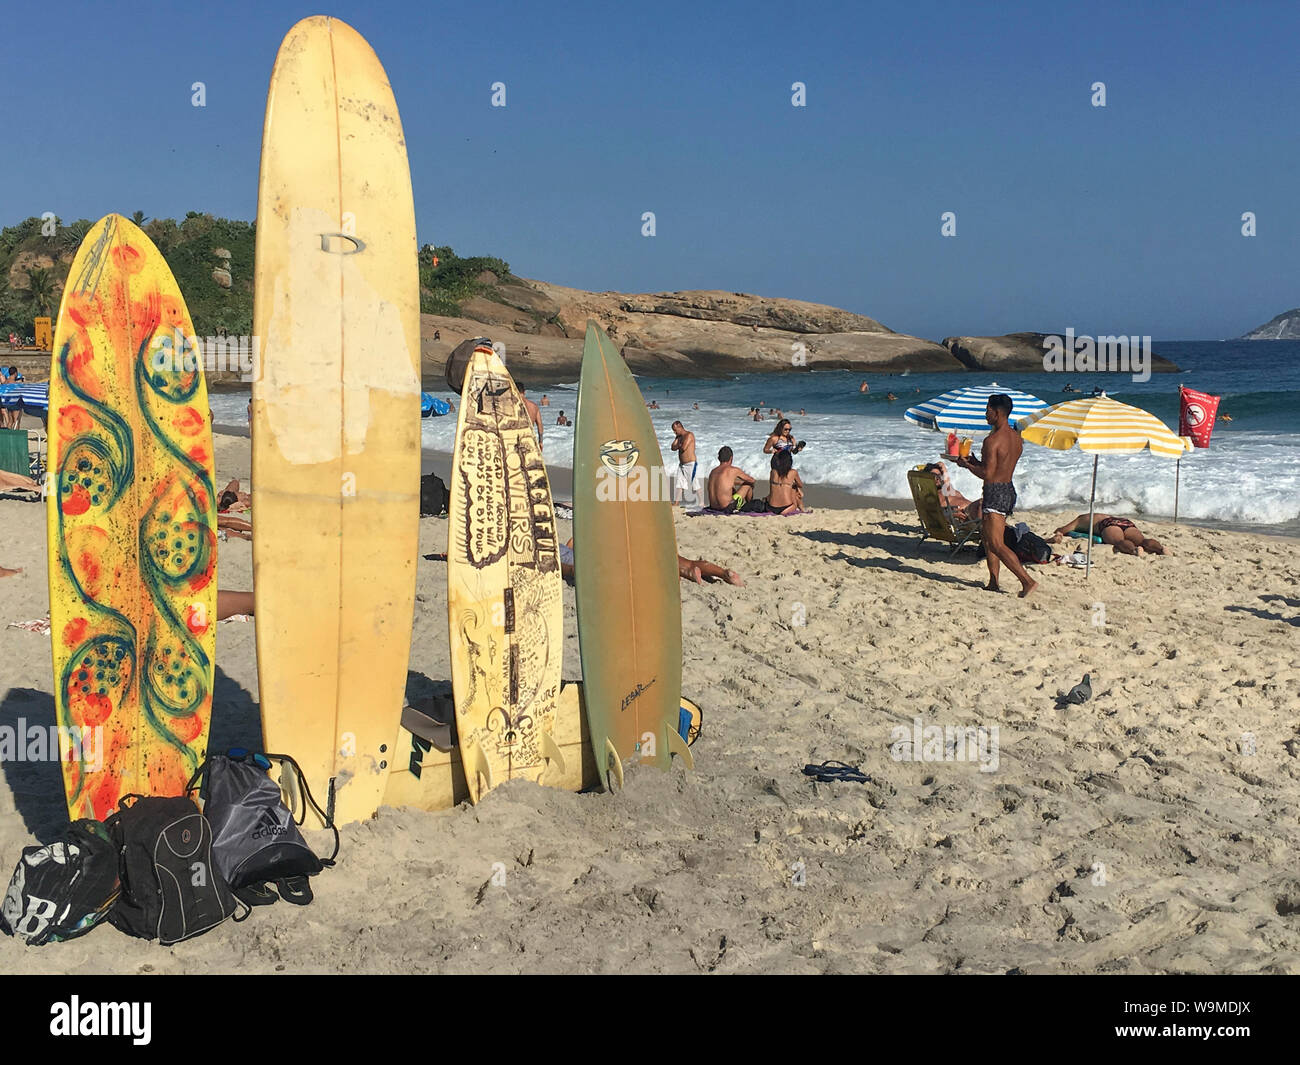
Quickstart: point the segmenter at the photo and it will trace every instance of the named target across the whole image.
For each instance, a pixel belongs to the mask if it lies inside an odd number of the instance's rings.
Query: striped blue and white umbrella
[[[1020,418],[1029,417],[1049,406],[1046,402],[1028,393],[998,386],[995,382],[987,386],[968,386],[948,392],[906,411],[903,416],[908,421],[923,428],[943,432],[962,432],[985,433],[990,430],[985,417],[988,398],[995,394],[1006,394],[1012,399],[1013,407],[1009,420],[1014,426]]]
[[[16,395],[21,401],[25,412],[33,414],[44,414],[48,408],[48,383],[27,384],[23,383],[0,384],[0,400],[9,400]]]

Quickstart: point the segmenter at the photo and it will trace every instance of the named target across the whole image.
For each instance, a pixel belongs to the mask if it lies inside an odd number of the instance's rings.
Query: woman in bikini
[[[799,453],[805,446],[805,442],[795,442],[792,435],[792,428],[791,423],[788,419],[782,418],[767,439],[764,446],[764,454],[771,454],[789,451],[791,455]]]
[[[1093,513],[1092,535],[1100,537],[1103,543],[1112,545],[1114,552],[1140,556],[1145,554],[1162,555],[1172,555],[1171,551],[1155,539],[1146,537],[1131,520],[1102,513]],[[1050,542],[1058,544],[1072,532],[1088,529],[1089,514],[1080,514],[1071,522],[1057,529]]]
[[[797,471],[793,469],[793,462],[790,449],[777,451],[772,459],[767,506],[768,512],[786,515],[802,510],[804,485]]]

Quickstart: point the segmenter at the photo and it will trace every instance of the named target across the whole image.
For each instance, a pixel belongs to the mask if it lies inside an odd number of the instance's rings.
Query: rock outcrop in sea
[[[1282,313],[1276,316],[1268,322],[1243,335],[1240,339],[1251,340],[1300,339],[1300,307]]]
[[[972,370],[1026,373],[1044,371],[1045,340],[1050,336],[1064,337],[1064,333],[1051,334],[1032,332],[1020,332],[999,336],[958,336],[945,338],[943,344],[964,367]],[[1152,353],[1150,372],[1180,372],[1177,364]]]

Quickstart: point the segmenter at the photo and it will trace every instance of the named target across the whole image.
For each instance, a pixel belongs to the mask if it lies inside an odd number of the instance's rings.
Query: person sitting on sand
[[[764,508],[763,502],[753,500],[755,479],[732,464],[734,455],[731,447],[723,446],[718,453],[719,465],[710,472],[708,479],[708,490],[709,506],[713,509],[733,513],[742,513],[751,509],[759,510]]]
[[[40,491],[40,485],[29,477],[19,474],[12,473],[8,471],[0,470],[0,490],[7,491],[13,490]]]
[[[724,582],[740,588],[744,583],[736,572],[718,565],[701,559],[693,560],[678,555],[679,579],[690,580],[698,584],[718,582]],[[574,579],[574,542],[571,537],[565,545],[561,545],[559,549],[562,578],[571,584]]]
[[[1093,513],[1092,535],[1100,537],[1104,544],[1112,545],[1114,552],[1140,556],[1145,554],[1162,555],[1173,554],[1156,539],[1145,537],[1131,520],[1102,513]],[[1058,544],[1072,532],[1086,530],[1088,526],[1089,514],[1080,514],[1072,521],[1058,528],[1051,539],[1051,543]]]
[[[926,465],[925,470],[934,476],[941,505],[951,510],[954,516],[963,521],[979,521],[983,501],[971,501],[958,491],[953,484],[946,466],[943,462],[935,462]]]
[[[764,454],[772,454],[783,451],[788,451],[792,454],[797,454],[806,446],[806,442],[801,441],[796,443],[793,437],[791,422],[783,417],[776,425],[766,441],[764,447]]]
[[[802,509],[804,485],[797,471],[793,469],[793,462],[790,450],[783,450],[775,454],[771,461],[771,471],[769,479],[769,494],[766,505],[768,512],[786,515],[792,514]]]
[[[240,490],[240,483],[238,479],[232,479],[219,494],[218,501],[218,511],[224,513],[240,513],[249,510],[251,506],[251,494]]]

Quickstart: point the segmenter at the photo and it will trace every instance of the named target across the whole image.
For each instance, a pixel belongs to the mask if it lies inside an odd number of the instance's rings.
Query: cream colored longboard
[[[316,798],[342,823],[372,817],[383,797],[402,708],[413,620],[418,533],[419,449],[419,326],[416,234],[409,172],[399,116],[384,70],[368,45],[353,29],[336,19],[314,16],[295,24],[281,45],[272,74],[263,136],[256,245],[255,331],[261,346],[253,384],[253,550],[259,685],[264,747],[297,759]]]
[[[563,640],[563,595],[553,503],[540,446],[532,429],[524,402],[497,353],[486,343],[475,348],[465,372],[449,488],[447,571],[451,666],[457,733],[472,802],[496,785],[516,777],[539,781],[552,760],[562,775],[566,762],[553,737],[561,679]]]

